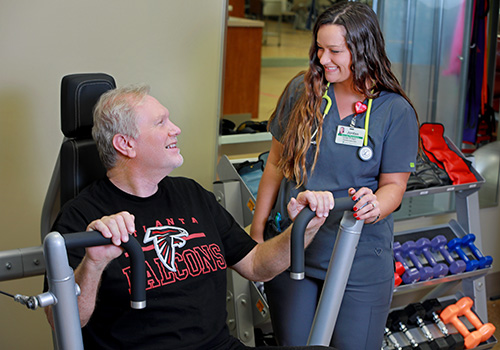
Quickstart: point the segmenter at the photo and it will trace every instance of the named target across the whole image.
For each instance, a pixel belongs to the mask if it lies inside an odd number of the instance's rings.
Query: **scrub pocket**
[[[349,279],[349,283],[356,285],[364,285],[368,283],[379,283],[393,278],[394,269],[393,264],[393,253],[390,246],[385,247],[380,244],[380,242],[371,242],[359,242],[356,254],[353,263]]]

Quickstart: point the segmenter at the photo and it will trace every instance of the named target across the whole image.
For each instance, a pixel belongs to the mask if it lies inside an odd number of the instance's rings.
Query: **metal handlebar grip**
[[[146,285],[146,280],[145,257],[139,242],[131,236],[128,242],[122,242],[121,245],[129,255],[130,259],[131,273],[131,307],[135,309],[142,309],[146,307],[146,293],[145,289]],[[76,248],[89,247],[113,244],[110,238],[103,237],[101,233],[97,231],[88,231],[84,232],[80,232],[63,235],[67,249]]]
[[[293,223],[291,237],[291,268],[290,277],[296,280],[300,280],[304,279],[304,272],[305,268],[304,257],[304,233],[308,224],[316,215],[308,206],[299,213]],[[355,203],[350,197],[344,197],[342,198],[335,199],[335,204],[331,212],[342,211],[351,211]]]

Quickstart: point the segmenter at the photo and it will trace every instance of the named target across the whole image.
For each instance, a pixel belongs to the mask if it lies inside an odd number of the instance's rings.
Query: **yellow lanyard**
[[[369,122],[372,104],[373,99],[369,99],[366,113],[365,122],[365,127],[364,125],[365,133],[363,143],[364,146],[367,146],[368,142],[368,134]],[[328,113],[332,105],[332,101],[328,94],[330,83],[328,81],[326,90],[323,96],[321,97],[324,98],[327,102],[323,114],[323,120],[325,117]],[[316,129],[313,134],[311,138],[311,143],[316,144],[316,143],[317,142],[313,141],[316,135],[317,131],[317,129]]]
[[[332,105],[332,101],[330,97],[329,98],[328,94],[330,83],[328,81],[326,90],[323,96],[321,97],[323,98],[327,101],[327,105],[325,107],[323,115],[323,120],[325,117],[328,113]]]
[[[372,102],[374,100],[370,99],[369,98],[365,119],[365,133],[363,143],[364,146],[367,146],[368,140],[368,134],[369,122],[371,110]]]
[[[329,85],[330,87],[330,81],[329,83],[328,81],[326,90],[323,96],[321,97],[325,99],[327,103],[324,110],[323,115],[323,119],[325,118],[329,111],[332,105],[332,101],[331,99],[328,95]],[[319,129],[316,128],[311,137],[311,144],[316,144],[316,142],[314,139],[317,133],[317,130]]]

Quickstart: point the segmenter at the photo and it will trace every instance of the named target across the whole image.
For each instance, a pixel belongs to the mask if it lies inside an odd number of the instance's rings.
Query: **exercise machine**
[[[325,279],[308,340],[308,345],[321,345],[328,346],[332,337],[338,315],[361,233],[365,221],[353,218],[352,209],[355,203],[349,197],[335,199],[335,206],[331,211],[345,211],[343,215]],[[299,214],[295,220],[292,228],[291,249],[291,267],[290,278],[297,280],[304,279],[304,233],[307,225],[316,214],[306,206]]]
[[[74,350],[83,349],[83,344],[77,299],[80,293],[79,288],[75,281],[73,271],[68,262],[67,249],[105,245],[112,244],[110,239],[103,237],[101,233],[96,231],[67,234],[63,236],[57,232],[52,232],[46,235],[42,246],[26,248],[0,252],[0,261],[11,267],[6,272],[0,271],[0,281],[43,274],[45,271],[49,288],[47,292],[34,296],[15,295],[13,299],[33,310],[39,307],[52,306],[54,321],[54,329],[57,348],[62,350],[69,349]],[[144,254],[137,240],[133,237],[126,243],[121,244],[129,256],[131,263],[131,307],[135,309],[142,309],[146,307],[146,274]],[[34,269],[30,263],[26,264],[26,272],[24,262],[28,262],[38,260],[38,268]]]
[[[336,241],[329,264],[325,281],[309,337],[308,345],[329,345],[333,332],[359,239],[364,221],[355,219],[351,213],[355,202],[347,198],[336,198],[333,211],[344,211]],[[230,161],[224,154],[219,161],[217,168],[219,179],[214,185],[214,191],[218,200],[233,216],[243,228],[251,224],[255,202],[255,198]],[[231,311],[239,308],[239,303],[235,300],[228,305],[228,312],[234,334],[241,339],[241,334],[248,334],[253,331],[253,326],[268,320],[269,313],[267,303],[260,293],[255,293],[255,284],[243,280],[237,285],[227,285],[230,292],[237,288],[250,301],[249,305],[253,306],[260,303],[268,318],[256,320],[248,319],[248,314],[252,315],[250,311],[245,314]],[[291,251],[291,278],[299,280],[304,278],[304,234],[306,226],[316,214],[308,208],[304,208],[295,220],[292,228]]]

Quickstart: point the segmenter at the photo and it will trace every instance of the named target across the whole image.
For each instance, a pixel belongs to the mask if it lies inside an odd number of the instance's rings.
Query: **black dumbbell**
[[[438,300],[434,298],[435,299],[429,299],[423,302],[422,305],[426,312],[425,318],[435,323],[443,334],[449,346],[449,350],[464,350],[464,340],[463,336],[459,333],[454,333],[450,334],[448,329],[444,323],[439,316],[439,314],[443,308],[441,304]]]
[[[408,322],[413,325],[417,325],[420,329],[424,335],[427,340],[429,347],[433,350],[448,350],[449,348],[448,343],[442,338],[436,338],[435,340],[431,333],[425,324],[424,319],[426,312],[423,306],[419,303],[412,303],[405,307],[404,311],[405,311],[408,317]]]
[[[389,327],[391,327],[390,323],[388,318],[388,320],[384,329],[384,335],[388,342],[390,346],[396,350],[410,350],[411,348],[412,347],[406,346],[401,346],[392,332]]]
[[[412,348],[418,348],[419,344],[411,334],[408,329],[406,323],[408,319],[407,314],[402,310],[395,310],[389,314],[387,323],[392,331],[402,332],[406,338],[409,342]]]

